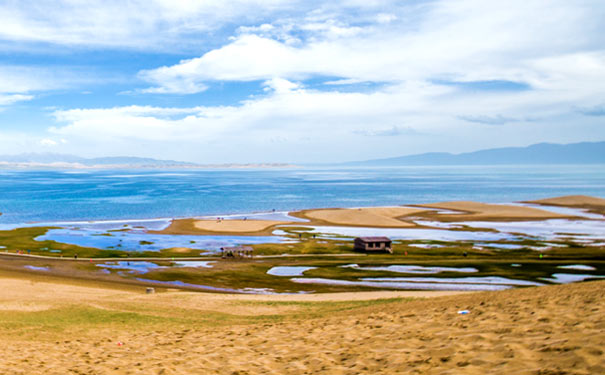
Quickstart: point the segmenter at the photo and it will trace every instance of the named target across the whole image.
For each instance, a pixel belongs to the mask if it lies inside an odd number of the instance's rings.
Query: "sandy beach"
[[[504,291],[463,294],[388,292],[349,295],[341,294],[333,301],[328,294],[318,300],[313,296],[257,296],[213,295],[175,291],[145,295],[143,289],[105,289],[88,284],[60,283],[32,280],[2,275],[0,287],[5,291],[0,299],[0,343],[3,359],[0,363],[0,373],[21,374],[190,374],[195,373],[238,374],[386,374],[404,373],[441,374],[595,374],[605,372],[603,349],[605,345],[605,281]],[[458,314],[462,310],[469,310],[467,315]]]

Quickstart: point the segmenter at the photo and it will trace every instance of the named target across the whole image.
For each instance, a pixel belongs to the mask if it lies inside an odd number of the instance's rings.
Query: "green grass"
[[[146,302],[121,302],[97,301],[103,306],[93,307],[87,304],[67,305],[47,310],[26,312],[0,311],[0,335],[35,340],[45,339],[52,340],[62,336],[64,340],[66,334],[71,335],[74,342],[83,337],[80,333],[96,333],[102,330],[108,334],[107,340],[114,340],[110,333],[127,329],[129,333],[152,329],[157,330],[192,329],[199,327],[268,323],[272,324],[288,320],[320,318],[331,314],[344,312],[349,315],[368,307],[379,306],[407,301],[411,299],[392,298],[365,301],[319,302],[297,302],[241,301],[226,302],[214,308],[228,311],[202,310],[191,308],[181,308],[176,305],[155,304],[153,300]],[[229,306],[248,306],[252,308],[250,314],[228,314]],[[254,312],[254,306],[263,306],[267,307],[264,313]],[[181,298],[187,298],[186,294]]]

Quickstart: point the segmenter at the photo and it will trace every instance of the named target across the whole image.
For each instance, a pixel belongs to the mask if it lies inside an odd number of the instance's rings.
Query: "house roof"
[[[377,236],[375,237],[360,237],[356,238],[364,242],[391,242],[391,240],[387,237],[381,236]]]

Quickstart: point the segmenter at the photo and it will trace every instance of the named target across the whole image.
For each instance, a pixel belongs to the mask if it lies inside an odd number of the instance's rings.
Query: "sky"
[[[464,152],[505,146],[524,146],[541,142],[564,143],[605,140],[605,3],[601,0],[431,0],[427,1],[351,0],[334,1],[294,0],[38,0],[34,1],[0,0],[0,154],[41,152],[73,154],[86,157],[125,155],[206,163],[245,163],[268,162],[309,163],[363,160],[428,152]]]

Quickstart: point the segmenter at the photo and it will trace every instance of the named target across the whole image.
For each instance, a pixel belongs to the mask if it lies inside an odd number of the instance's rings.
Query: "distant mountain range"
[[[206,168],[278,168],[291,167],[292,165],[280,163],[220,164],[200,164],[169,160],[162,160],[150,158],[130,157],[123,156],[113,157],[85,158],[77,156],[65,154],[43,153],[28,153],[16,155],[0,155],[0,168],[11,168],[28,169],[43,168],[66,169],[110,169],[114,168],[121,169],[131,168],[135,169],[142,168],[197,168],[201,169]]]
[[[605,164],[605,142],[584,142],[569,144],[556,144],[544,143],[536,144],[525,147],[513,147],[489,149],[466,153],[457,154],[436,152],[380,159],[342,163],[341,165],[354,166],[405,166],[428,165],[475,165],[534,164]]]

